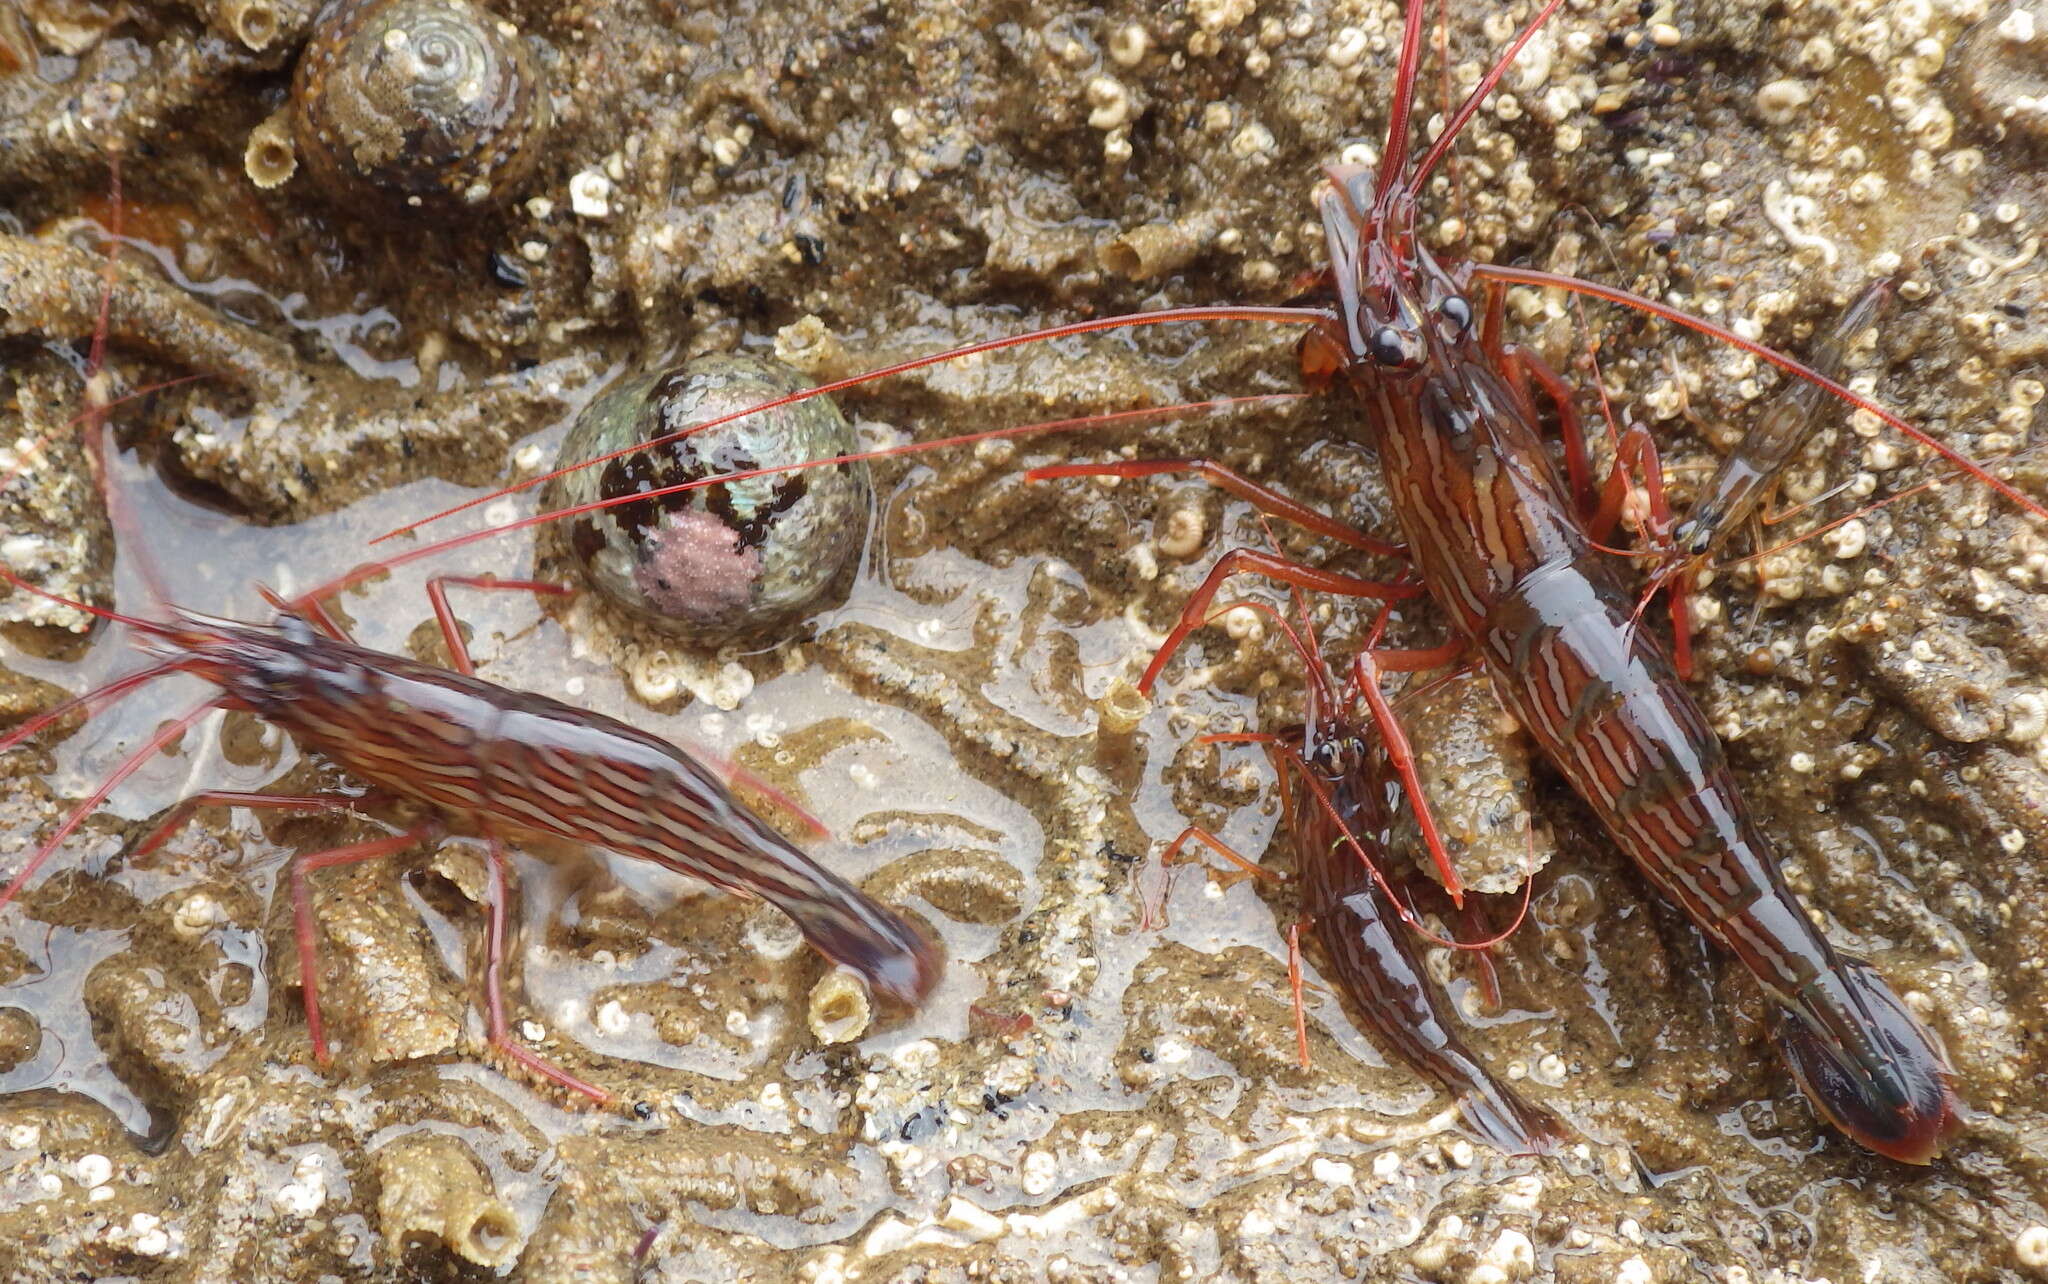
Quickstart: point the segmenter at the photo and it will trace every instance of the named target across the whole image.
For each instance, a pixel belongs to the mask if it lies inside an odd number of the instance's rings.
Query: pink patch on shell
[[[741,547],[738,535],[713,515],[694,509],[672,515],[642,549],[645,556],[634,569],[635,582],[654,609],[665,615],[711,622],[748,608],[760,573],[760,558],[756,549]]]

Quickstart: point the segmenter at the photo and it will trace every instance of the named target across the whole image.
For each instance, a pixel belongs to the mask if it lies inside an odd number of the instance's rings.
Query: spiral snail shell
[[[635,615],[671,632],[710,644],[757,636],[794,621],[812,609],[863,545],[871,502],[866,462],[847,462],[759,476],[607,508],[569,519],[564,529],[571,554],[594,587]],[[706,477],[830,458],[857,450],[854,430],[829,397],[818,397],[747,417],[563,476],[551,482],[542,502],[551,509],[644,492]],[[740,353],[697,358],[669,370],[628,377],[588,405],[563,442],[558,467],[589,459],[807,388],[800,375],[776,362]]]
[[[370,190],[411,208],[451,214],[507,198],[533,173],[551,118],[544,78],[516,26],[464,0],[333,0],[322,14],[298,62],[293,88],[292,138],[299,161],[330,194],[352,198]]]

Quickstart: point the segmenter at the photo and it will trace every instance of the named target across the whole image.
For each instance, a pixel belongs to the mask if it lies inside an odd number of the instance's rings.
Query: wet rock
[[[398,1064],[448,1053],[463,1041],[464,995],[450,986],[439,955],[412,905],[400,896],[383,870],[347,866],[313,875],[322,989],[320,999],[336,1055],[366,1066]]]
[[[1396,709],[1414,751],[1417,771],[1447,852],[1465,887],[1480,893],[1511,893],[1550,860],[1553,850],[1548,834],[1535,833],[1528,802],[1533,792],[1530,743],[1494,695],[1489,678],[1475,670],[1423,687]],[[1396,842],[1427,875],[1438,877],[1411,811],[1404,810],[1396,828]]]
[[[954,960],[936,1000],[904,1026],[821,1049],[801,1027],[816,965],[737,907],[652,875],[581,901],[526,878],[511,1007],[622,1097],[621,1115],[565,1113],[467,1055],[474,881],[381,868],[314,880],[341,1060],[319,1071],[304,1057],[287,915],[266,872],[318,835],[226,814],[139,870],[118,859],[135,820],[187,787],[264,787],[295,751],[222,754],[195,732],[65,851],[72,870],[7,912],[40,1051],[118,1112],[10,1080],[0,1117],[0,1274],[399,1279],[415,1268],[379,1228],[377,1153],[398,1137],[454,1135],[535,1232],[508,1278],[1040,1277],[1058,1260],[1074,1276],[1516,1278],[1525,1235],[1539,1278],[1989,1277],[2029,1269],[2043,1210],[2037,875],[2041,541],[1967,485],[1864,515],[1862,536],[1804,544],[1761,579],[1732,568],[1701,593],[1702,693],[1751,801],[1828,930],[1922,997],[1983,1119],[1931,1181],[1913,1183],[1835,1140],[1782,1082],[1759,996],[1654,897],[1536,766],[1531,823],[1562,836],[1522,932],[1495,950],[1504,1009],[1458,1000],[1484,1049],[1604,1144],[1539,1165],[1505,1162],[1458,1136],[1440,1093],[1383,1064],[1310,973],[1311,1070],[1297,1068],[1284,955],[1291,891],[1184,877],[1171,927],[1139,931],[1131,871],[1190,820],[1284,869],[1273,781],[1256,756],[1191,741],[1300,720],[1299,663],[1270,626],[1200,629],[1151,704],[1110,707],[1223,548],[1253,545],[1356,574],[1390,575],[1181,481],[1030,485],[1024,466],[1108,455],[1212,457],[1375,533],[1389,521],[1351,408],[1321,401],[986,446],[882,473],[875,559],[816,639],[676,679],[658,641],[519,602],[458,603],[488,675],[709,741],[829,821],[832,860],[926,905]],[[202,375],[123,409],[122,432],[183,488],[285,527],[203,526],[171,504],[152,509],[156,538],[215,567],[194,608],[254,577],[302,585],[368,556],[367,536],[543,466],[574,408],[623,368],[712,350],[771,350],[818,379],[1043,323],[1164,304],[1278,299],[1323,253],[1301,221],[1321,164],[1378,149],[1388,57],[1375,15],[1202,2],[1181,21],[1146,7],[931,16],[913,33],[836,3],[521,13],[559,87],[559,150],[521,203],[416,236],[247,181],[240,160],[299,46],[296,12],[260,56],[207,14],[130,6],[75,56],[0,13],[0,231],[36,299],[0,320],[8,441],[76,414],[76,351],[96,323],[108,147],[122,152],[130,251],[115,272],[114,390]],[[1458,256],[1550,264],[1672,297],[1795,349],[1891,255],[1936,248],[1866,374],[1916,420],[1989,454],[2024,444],[2042,398],[2032,168],[1954,10],[1895,4],[1877,19],[1814,5],[1652,14],[1570,11],[1532,47],[1423,203],[1422,236]],[[1220,325],[1033,346],[880,384],[846,406],[878,442],[1295,385],[1290,332]],[[1604,387],[1657,431],[1680,490],[1710,472],[1771,382],[1725,350],[1591,308]],[[0,816],[15,856],[93,769],[167,716],[154,693],[17,764]],[[1923,477],[1910,448],[1833,411],[1788,500],[1851,484],[1812,523]],[[1564,298],[1511,290],[1508,326],[1577,377],[1589,340]],[[342,604],[363,638],[394,650],[427,613],[404,572]],[[123,672],[125,641],[95,638],[7,662],[73,691]],[[75,462],[55,461],[48,513],[7,510],[8,530],[75,533],[97,518]],[[1452,7],[1452,60],[1472,68],[1511,34],[1502,15]],[[1199,232],[1131,280],[1102,249],[1159,228]],[[273,910],[184,917],[170,888],[227,883]],[[1353,604],[1311,602],[1317,644],[1342,657],[1367,623]],[[94,976],[94,1011],[112,1017],[113,1066],[54,977]],[[53,585],[104,584],[105,559],[88,547],[37,570]],[[434,568],[514,571],[527,547],[509,539]],[[161,976],[171,939],[240,954]],[[1435,645],[1444,621],[1404,607],[1398,645]],[[1591,211],[1599,241],[1552,218],[1565,203]],[[1905,670],[1927,628],[1937,684]]]
[[[2011,0],[1995,7],[1974,26],[1958,58],[1956,73],[1966,103],[1979,120],[2001,138],[2009,133],[2037,145],[2048,141],[2048,53],[2048,16],[2034,0]]]

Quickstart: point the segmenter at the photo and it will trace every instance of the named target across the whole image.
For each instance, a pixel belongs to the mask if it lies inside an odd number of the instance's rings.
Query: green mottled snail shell
[[[867,463],[849,462],[762,476],[611,507],[570,519],[564,525],[568,548],[592,585],[627,610],[667,631],[708,643],[761,638],[809,613],[864,544],[871,503]],[[858,449],[854,430],[829,397],[818,397],[745,418],[561,477],[550,483],[544,502],[552,509],[659,489],[691,480],[848,454]],[[558,468],[810,387],[797,373],[776,362],[740,353],[700,357],[666,371],[629,377],[605,391],[583,413],[563,442]]]
[[[465,0],[334,0],[323,12],[299,60],[293,85],[293,140],[299,160],[329,194],[347,199],[375,193],[402,206],[451,214],[510,198],[532,175],[548,131],[551,113],[545,80],[516,26]]]

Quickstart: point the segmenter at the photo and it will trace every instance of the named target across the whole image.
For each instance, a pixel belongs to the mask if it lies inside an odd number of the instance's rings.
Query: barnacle
[[[836,968],[820,979],[810,994],[807,1009],[807,1022],[814,1036],[823,1044],[847,1043],[859,1038],[866,1030],[871,1020],[872,1008],[865,985],[856,974],[845,968]]]
[[[387,1242],[400,1247],[423,1240],[440,1242],[451,1252],[486,1269],[500,1267],[516,1259],[525,1239],[515,1211],[497,1196],[479,1161],[463,1142],[450,1135],[421,1132],[398,1136],[375,1152],[381,1186],[378,1203],[380,1228]]]

